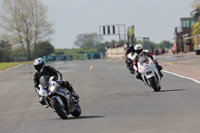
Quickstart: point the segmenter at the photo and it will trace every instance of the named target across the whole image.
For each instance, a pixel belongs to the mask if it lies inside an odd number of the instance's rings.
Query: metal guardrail
[[[60,61],[72,61],[73,60],[72,55],[56,55],[54,56],[44,56],[43,58],[45,62],[49,62]]]
[[[85,54],[85,58],[86,60],[97,59],[103,59],[105,55],[106,54],[102,52],[100,53],[89,53]]]

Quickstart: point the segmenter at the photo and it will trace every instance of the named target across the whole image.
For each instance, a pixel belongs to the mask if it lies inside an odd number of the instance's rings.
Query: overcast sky
[[[126,24],[126,30],[129,26],[134,25],[135,27],[135,37],[150,37],[150,40],[156,43],[166,40],[173,42],[173,38],[174,28],[180,25],[180,17],[190,17],[190,13],[193,9],[191,7],[192,0],[42,0],[43,4],[48,7],[48,19],[53,21],[56,32],[51,36],[52,40],[52,44],[57,48],[75,48],[74,43],[78,34],[93,33],[99,33],[99,25]],[[110,41],[110,39],[118,40],[118,36],[105,36],[103,41]]]

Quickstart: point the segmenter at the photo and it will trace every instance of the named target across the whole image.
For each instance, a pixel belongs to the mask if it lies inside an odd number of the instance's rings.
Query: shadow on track
[[[86,116],[83,115],[78,117],[74,117],[70,115],[70,117],[69,115],[67,119],[63,119],[66,120],[78,120],[85,119],[89,119],[102,118],[106,116],[100,116],[96,115]],[[46,121],[50,121],[48,120],[52,121],[55,120],[55,121],[59,120],[63,120],[59,117],[58,117],[54,119],[46,119]]]
[[[101,118],[106,117],[104,116],[91,116],[93,115],[89,116],[86,116],[82,115],[84,116],[74,117],[69,117],[68,119],[72,120],[75,119],[88,119]]]
[[[171,92],[182,91],[186,91],[186,89],[172,89],[170,90],[160,90],[160,92]]]

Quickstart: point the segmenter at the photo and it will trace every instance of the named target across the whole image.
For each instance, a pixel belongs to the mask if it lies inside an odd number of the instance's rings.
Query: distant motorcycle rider
[[[130,44],[125,54],[126,57],[130,52],[135,53],[134,45],[132,44]]]
[[[34,86],[37,90],[38,92],[40,88],[39,87],[40,82],[39,81],[41,76],[50,76],[48,77],[54,76],[55,78],[55,80],[57,80],[59,84],[60,84],[66,88],[66,89],[70,91],[71,95],[76,99],[77,99],[78,101],[79,97],[75,92],[73,88],[69,82],[64,80],[63,81],[62,74],[54,68],[48,65],[45,65],[45,63],[43,59],[41,58],[36,58],[34,61],[34,67],[36,70],[36,71],[33,75]],[[43,106],[45,104],[43,100],[44,99],[40,97],[40,102]]]
[[[157,60],[153,58],[153,54],[149,52],[145,52],[147,51],[143,50],[143,46],[140,44],[136,44],[134,47],[135,51],[133,65],[134,65],[138,68],[137,64],[140,56],[144,55],[150,57],[154,62],[158,70],[161,77],[163,77],[163,75],[161,71],[162,70],[162,66],[158,64]],[[136,78],[142,80],[141,74],[137,71],[137,73]]]
[[[127,65],[127,66],[132,74],[134,74],[134,70],[132,66],[131,66],[133,62],[130,58],[129,59],[127,55],[130,54],[134,55],[135,51],[134,49],[134,45],[132,44],[130,44],[125,54],[126,60],[125,61]]]

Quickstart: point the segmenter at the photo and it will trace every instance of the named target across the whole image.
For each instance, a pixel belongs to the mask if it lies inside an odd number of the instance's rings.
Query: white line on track
[[[14,66],[5,70],[6,71],[8,71],[15,68],[22,66],[24,64],[21,64]]]
[[[200,81],[194,79],[189,77],[184,76],[171,72],[164,70],[161,71],[177,76],[185,79],[186,79],[190,80],[199,84],[200,84]]]
[[[0,95],[1,95],[5,93],[11,89],[7,89],[2,91],[1,90]]]

